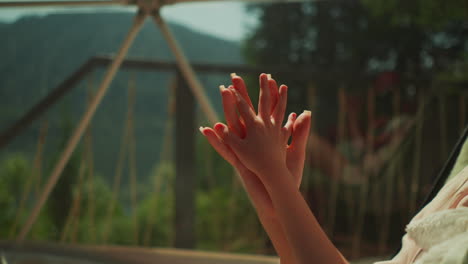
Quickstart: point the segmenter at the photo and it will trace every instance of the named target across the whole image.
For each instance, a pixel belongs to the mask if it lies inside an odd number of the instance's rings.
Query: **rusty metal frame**
[[[66,145],[64,150],[61,155],[45,185],[43,190],[32,209],[30,214],[25,224],[22,228],[18,236],[17,241],[22,242],[28,234],[39,215],[39,214],[61,175],[62,172],[79,142],[82,136],[89,124],[103,98],[107,91],[131,45],[145,21],[147,14],[143,12],[138,12],[134,20],[133,24],[123,42],[115,58],[109,67],[95,95],[91,101],[83,116]]]

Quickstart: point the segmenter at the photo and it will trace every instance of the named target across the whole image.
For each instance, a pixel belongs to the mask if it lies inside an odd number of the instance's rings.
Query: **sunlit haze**
[[[256,24],[256,18],[246,12],[244,3],[236,2],[224,2],[193,3],[185,4],[180,4],[164,7],[161,14],[170,21],[179,23],[201,32],[208,33],[225,39],[234,40],[240,40],[245,37],[249,29]],[[51,13],[82,12],[99,12],[128,11],[134,11],[134,8],[116,7],[83,8],[79,8],[6,8],[0,9],[0,22],[15,22],[19,17],[30,15],[43,16]]]

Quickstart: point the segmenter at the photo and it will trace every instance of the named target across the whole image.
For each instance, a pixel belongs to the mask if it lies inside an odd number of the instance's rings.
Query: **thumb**
[[[296,151],[305,152],[306,147],[310,129],[311,121],[311,112],[309,111],[305,111],[299,115],[295,121],[293,126],[292,133],[292,140],[290,145],[293,150]]]
[[[233,166],[237,168],[237,166],[240,162],[236,156],[232,151],[222,140],[212,128],[206,128],[200,127],[200,131],[207,139],[209,143],[216,151],[220,155],[229,163]]]
[[[307,111],[299,115],[296,120],[293,127],[291,144],[287,147],[288,167],[294,178],[297,184],[300,185],[302,177],[306,155],[306,150],[310,127],[311,121],[311,115],[309,111]]]

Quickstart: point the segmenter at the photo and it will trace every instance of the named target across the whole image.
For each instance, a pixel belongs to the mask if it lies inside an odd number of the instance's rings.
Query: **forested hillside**
[[[121,42],[131,25],[132,15],[128,13],[104,13],[102,14],[56,14],[43,17],[29,17],[21,19],[12,24],[0,24],[0,88],[0,129],[4,129],[93,55],[108,55],[117,51]],[[165,72],[130,72],[122,70],[118,74],[96,115],[92,124],[96,170],[106,178],[111,179],[117,157],[126,112],[128,84],[132,77],[136,83],[136,95],[135,120],[138,173],[139,177],[144,178],[157,161],[167,117],[168,83],[173,73]],[[48,120],[49,130],[46,140],[46,169],[52,165],[53,157],[58,155],[59,149],[84,110],[87,91],[91,85],[95,89],[101,79],[103,69],[93,73],[77,87],[74,91],[51,110],[41,121]],[[238,64],[242,63],[239,44],[216,38],[210,35],[202,34],[176,24],[169,24],[191,62]],[[129,53],[130,57],[173,61],[173,57],[159,31],[151,20],[147,20]],[[35,148],[40,121],[18,137],[5,149],[0,151],[1,158],[17,152],[27,153],[30,157]],[[198,75],[212,99],[218,96],[218,84],[228,82],[228,75],[221,76],[211,75]],[[212,100],[219,110],[219,100]]]

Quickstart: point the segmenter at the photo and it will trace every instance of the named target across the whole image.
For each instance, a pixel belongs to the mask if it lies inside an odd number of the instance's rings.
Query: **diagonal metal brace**
[[[176,62],[182,75],[185,79],[194,96],[200,105],[202,110],[208,119],[213,126],[219,120],[217,115],[205,92],[205,91],[188,61],[180,46],[173,35],[168,26],[160,15],[159,8],[152,13],[152,17],[154,21],[159,27],[169,46],[175,56]]]
[[[83,134],[88,126],[98,107],[116,74],[132,43],[142,26],[148,14],[144,12],[138,12],[135,18],[132,26],[129,32],[125,38],[114,60],[108,69],[97,91],[95,96],[90,103],[89,106],[69,140],[65,148],[53,170],[43,190],[31,212],[17,239],[18,242],[22,242],[28,234],[38,217],[40,212],[57,182],[66,165],[79,142]]]

